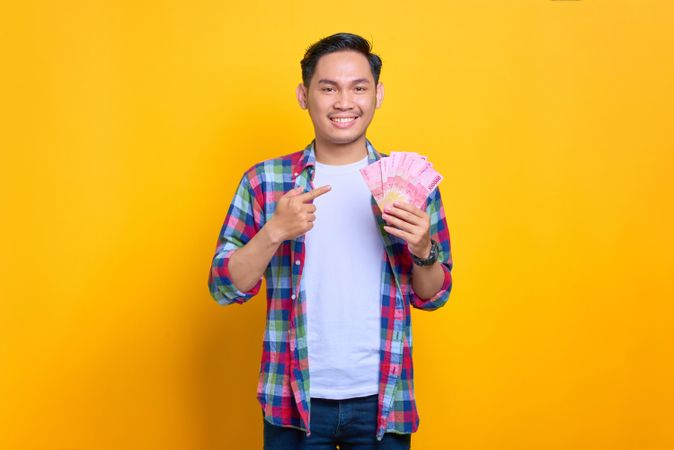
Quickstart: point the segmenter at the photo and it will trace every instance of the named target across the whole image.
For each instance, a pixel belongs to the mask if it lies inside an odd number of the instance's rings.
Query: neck
[[[345,144],[337,144],[326,142],[316,136],[314,148],[316,160],[322,164],[339,165],[349,164],[361,160],[368,154],[365,135],[353,142]]]

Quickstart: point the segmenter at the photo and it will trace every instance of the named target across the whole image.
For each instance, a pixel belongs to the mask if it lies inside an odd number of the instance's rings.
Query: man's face
[[[383,84],[374,85],[374,80],[368,60],[363,54],[348,50],[331,53],[323,56],[319,59],[308,88],[301,83],[297,88],[297,96],[301,107],[308,110],[314,126],[316,136],[322,141],[334,144],[346,144],[354,142],[363,136],[373,117],[375,109],[379,108],[383,100]]]

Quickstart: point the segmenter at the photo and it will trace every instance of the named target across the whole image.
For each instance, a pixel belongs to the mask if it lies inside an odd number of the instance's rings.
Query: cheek
[[[329,107],[325,104],[317,101],[315,101],[310,104],[311,111],[313,116],[317,118],[326,118],[328,110],[329,112]]]
[[[376,107],[376,97],[372,96],[372,97],[365,98],[360,101],[359,104],[362,110],[367,111],[369,113],[371,113]]]
[[[316,121],[322,120],[325,116],[326,115],[324,110],[323,107],[315,102],[313,102],[308,104],[308,107],[309,113],[313,120]]]

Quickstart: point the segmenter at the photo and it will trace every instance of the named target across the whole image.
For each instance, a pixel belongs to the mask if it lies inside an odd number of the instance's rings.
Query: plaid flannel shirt
[[[275,425],[300,429],[310,435],[310,411],[308,354],[306,330],[307,299],[300,285],[305,255],[304,236],[284,241],[273,256],[262,277],[249,291],[242,292],[233,285],[227,264],[233,252],[247,243],[273,215],[278,197],[293,188],[300,186],[306,191],[313,189],[315,154],[313,140],[304,150],[259,162],[246,170],[239,183],[220,232],[210,270],[208,283],[211,296],[221,305],[242,304],[258,294],[263,278],[266,282],[267,311],[257,395],[265,420]],[[430,298],[420,298],[413,290],[411,284],[413,261],[405,241],[385,231],[380,209],[372,196],[371,203],[385,249],[382,257],[381,316],[381,338],[377,428],[376,437],[380,441],[386,432],[411,433],[417,430],[419,421],[414,392],[410,306],[427,311],[435,310],[447,303],[452,285],[450,240],[439,188],[435,188],[426,201],[426,211],[430,218],[430,237],[439,243],[439,261],[444,272],[444,280],[439,291]],[[367,138],[368,165],[388,155],[375,150]]]

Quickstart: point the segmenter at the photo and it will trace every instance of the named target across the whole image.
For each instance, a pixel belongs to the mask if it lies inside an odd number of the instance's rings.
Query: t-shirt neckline
[[[324,172],[336,174],[339,173],[348,173],[356,171],[362,167],[366,166],[368,161],[368,154],[361,159],[352,163],[337,165],[321,163],[317,161],[315,161],[316,168]]]

